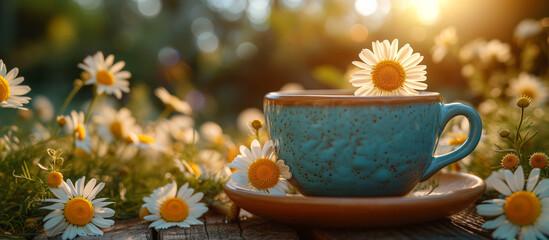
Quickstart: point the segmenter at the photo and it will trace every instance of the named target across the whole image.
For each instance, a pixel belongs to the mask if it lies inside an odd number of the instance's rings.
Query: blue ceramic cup
[[[304,195],[349,197],[354,196],[399,196],[408,193],[421,181],[426,180],[442,168],[463,158],[474,150],[481,137],[482,124],[478,113],[471,107],[459,103],[443,104],[440,93],[426,92],[410,96],[358,97],[349,92],[338,90],[305,90],[288,92],[273,92],[266,95],[264,101],[266,123],[271,139],[275,142],[277,158],[285,160],[292,174],[291,184]],[[450,119],[461,114],[469,120],[470,128],[468,137],[463,145],[453,152],[439,156],[434,156],[434,151],[441,133]]]

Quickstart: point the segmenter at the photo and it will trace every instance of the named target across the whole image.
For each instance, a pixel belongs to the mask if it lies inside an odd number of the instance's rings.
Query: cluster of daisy
[[[220,125],[210,121],[197,125],[191,105],[161,86],[152,92],[165,107],[154,121],[137,118],[138,113],[131,110],[131,106],[117,108],[114,99],[121,99],[125,93],[129,94],[131,72],[124,70],[124,61],[115,61],[114,55],[105,56],[101,51],[87,57],[77,66],[84,71],[74,82],[73,90],[69,93],[62,106],[58,109],[44,96],[36,96],[29,110],[23,106],[31,99],[25,96],[31,88],[19,84],[23,81],[16,67],[9,72],[0,60],[0,96],[3,107],[19,108],[18,116],[22,122],[31,123],[19,126],[12,126],[0,129],[0,161],[7,163],[30,160],[41,170],[36,173],[24,163],[20,176],[16,168],[13,176],[43,185],[45,189],[50,189],[55,197],[43,201],[56,203],[44,209],[53,211],[44,218],[44,226],[49,236],[61,234],[63,239],[71,239],[77,236],[102,235],[101,228],[109,228],[115,222],[105,219],[114,216],[114,211],[104,207],[111,203],[104,202],[105,198],[95,199],[96,194],[104,187],[110,190],[105,193],[116,202],[117,214],[125,216],[137,215],[134,199],[140,199],[144,196],[137,189],[151,189],[165,182],[173,182],[153,191],[151,195],[145,197],[141,215],[151,222],[151,227],[159,229],[174,226],[184,227],[202,223],[197,219],[208,210],[207,205],[223,200],[222,185],[231,177],[232,171],[228,164],[239,155],[239,150],[232,137],[226,134]],[[249,142],[255,139],[265,142],[261,120],[251,121],[264,115],[259,109],[247,109],[237,118],[245,133],[254,128],[253,136],[242,141]],[[93,98],[80,109],[76,108],[70,109],[73,100],[88,84],[93,91]],[[40,192],[21,205],[29,206],[42,200],[39,196],[47,196],[47,192]],[[97,182],[94,178],[86,183],[84,177],[76,181],[64,180],[66,176],[77,178],[84,176],[94,177],[105,182],[95,186]],[[274,160],[272,142],[263,150],[265,159]],[[44,164],[43,149],[53,146],[59,150],[46,150],[51,160]],[[262,190],[279,193],[278,176],[274,185]],[[39,212],[28,213],[29,218],[40,219]],[[145,183],[139,181],[145,176],[155,178]],[[255,155],[258,142],[252,145],[252,151]],[[175,182],[186,183],[178,189]],[[10,201],[9,197],[1,197],[0,201]],[[280,161],[274,167],[284,166]],[[26,129],[28,125],[32,126],[30,130]],[[62,151],[68,156],[62,157]]]
[[[488,229],[494,229],[493,237],[497,239],[513,239],[517,236],[523,239],[544,239],[549,233],[549,212],[545,211],[544,203],[549,202],[549,182],[546,169],[548,157],[544,152],[536,152],[528,156],[524,153],[525,145],[538,133],[525,128],[526,122],[524,118],[525,110],[531,103],[531,98],[523,96],[516,100],[516,106],[521,109],[521,116],[516,131],[512,132],[506,128],[498,130],[499,137],[505,140],[508,147],[506,148],[496,145],[498,152],[507,153],[501,159],[502,170],[494,171],[485,181],[489,189],[494,189],[505,197],[486,201],[477,206],[478,214],[489,218],[498,217],[485,223],[482,227]],[[529,176],[525,178],[523,169],[531,169]],[[515,169],[514,174],[510,171]]]
[[[100,228],[104,229],[111,227],[115,222],[109,218],[114,217],[115,211],[106,207],[114,202],[105,202],[106,198],[95,198],[106,185],[102,182],[98,184],[96,179],[92,179],[85,183],[85,177],[80,178],[74,184],[69,178],[65,181],[60,170],[64,162],[61,150],[47,149],[47,152],[51,159],[47,167],[37,164],[43,170],[48,171],[48,175],[46,181],[50,191],[55,198],[48,198],[41,201],[45,203],[54,203],[40,209],[51,210],[43,219],[47,236],[55,236],[61,234],[62,239],[72,239],[78,236],[100,236],[104,233]]]

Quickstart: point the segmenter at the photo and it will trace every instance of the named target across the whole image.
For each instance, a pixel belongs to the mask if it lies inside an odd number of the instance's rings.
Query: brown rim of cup
[[[422,102],[442,102],[443,100],[442,96],[436,92],[420,92],[419,95],[401,96],[354,96],[353,91],[347,90],[299,90],[295,91],[285,91],[271,92],[265,95],[265,102],[280,105],[356,105],[379,104],[396,104]]]

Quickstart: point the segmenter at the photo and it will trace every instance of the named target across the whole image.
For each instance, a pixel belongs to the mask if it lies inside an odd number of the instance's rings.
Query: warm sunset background
[[[549,5],[548,1],[454,0],[345,0],[341,1],[279,0],[204,0],[200,1],[152,0],[125,0],[117,1],[95,0],[2,0],[0,4],[0,56],[9,68],[18,67],[32,89],[30,96],[45,95],[58,107],[71,88],[72,81],[80,76],[80,70],[75,66],[86,56],[101,50],[127,62],[126,69],[132,72],[131,85],[137,98],[146,98],[137,93],[150,94],[150,90],[162,85],[191,103],[199,120],[215,120],[225,127],[234,126],[238,113],[248,107],[261,108],[263,94],[279,89],[288,83],[297,83],[307,89],[347,87],[348,74],[354,70],[350,64],[362,48],[371,48],[371,41],[398,38],[401,46],[407,42],[426,58],[421,63],[427,65],[429,90],[442,92],[447,100],[462,100],[475,101],[475,94],[469,91],[457,57],[446,57],[441,63],[433,64],[431,50],[435,36],[444,28],[451,26],[456,28],[460,45],[477,38],[494,39],[512,43],[514,29],[521,20],[529,18],[537,20],[549,16]],[[162,104],[152,96],[150,101],[138,101],[141,107]],[[1,114],[5,116],[15,110],[4,110]],[[511,52],[518,52],[517,45],[512,45]],[[124,102],[132,101],[126,95]],[[81,94],[91,95],[89,90]]]

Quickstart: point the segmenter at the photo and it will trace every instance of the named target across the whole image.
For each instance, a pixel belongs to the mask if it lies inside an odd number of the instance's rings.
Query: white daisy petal
[[[92,231],[93,235],[97,235],[102,236],[103,234],[103,232],[98,228],[94,225],[92,224],[88,224],[85,226],[91,233]]]
[[[108,218],[114,216],[115,212],[115,211],[109,208],[102,208],[95,210],[95,214],[98,214],[96,215],[104,218]]]
[[[481,204],[477,206],[477,212],[479,215],[486,216],[496,216],[500,215],[504,213],[503,208],[503,206],[501,206],[493,204]]]
[[[391,60],[395,60],[396,56],[398,52],[398,39],[394,39],[391,44],[390,47],[391,48],[390,50],[389,59]]]
[[[375,65],[377,61],[374,54],[368,49],[363,49],[359,55],[360,59],[367,64],[373,66]]]
[[[109,219],[104,219],[99,217],[95,217],[92,219],[92,223],[101,228],[108,228],[114,225],[114,221]]]
[[[540,181],[536,188],[534,190],[534,194],[538,196],[539,198],[543,198],[547,197],[548,194],[549,196],[549,179],[542,179],[544,180]]]
[[[483,228],[491,230],[495,229],[504,224],[507,219],[505,216],[506,215],[502,215],[491,221],[487,221],[482,225],[482,229]]]
[[[105,185],[102,181],[101,183],[94,187],[90,192],[87,198],[88,200],[93,199],[94,199],[97,194],[104,188]]]
[[[64,220],[64,215],[59,215],[50,219],[44,223],[44,227],[45,229],[49,229],[60,223]]]
[[[517,190],[515,191],[520,191],[524,189],[524,174],[522,166],[519,166],[516,170],[513,178],[514,184]]]
[[[96,179],[94,178],[92,178],[86,185],[83,192],[83,197],[86,198],[87,198],[87,197],[91,192],[95,186],[96,182]]]
[[[493,179],[487,179],[486,181],[490,183],[489,185],[493,186],[495,190],[506,196],[510,196],[512,193],[512,192],[506,184],[501,180],[496,178],[491,178]]]
[[[538,168],[534,168],[529,175],[528,181],[527,184],[527,191],[532,192],[537,183],[539,177],[540,171],[540,169]]]
[[[268,140],[264,145],[261,151],[261,158],[267,158],[274,150],[274,145],[272,141],[270,140]]]
[[[248,175],[247,170],[242,170],[234,172],[231,176],[231,180],[240,185],[248,185],[249,183]]]
[[[161,219],[161,216],[157,214],[153,214],[145,216],[143,218],[148,221],[155,221]]]
[[[186,201],[188,205],[192,205],[196,203],[202,199],[204,195],[202,192],[199,192],[195,194]]]

